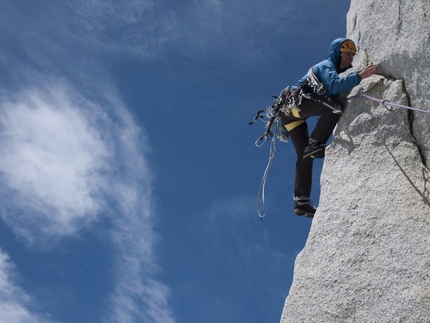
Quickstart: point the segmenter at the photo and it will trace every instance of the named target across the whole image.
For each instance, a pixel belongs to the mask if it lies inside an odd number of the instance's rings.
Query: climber
[[[295,205],[294,210],[295,214],[313,218],[316,209],[310,199],[312,180],[313,158],[324,158],[326,144],[338,121],[343,110],[343,106],[339,100],[340,94],[350,90],[361,82],[360,81],[377,73],[377,65],[370,65],[364,68],[361,72],[353,73],[341,78],[339,74],[352,67],[351,63],[357,50],[353,41],[346,38],[338,38],[331,43],[329,50],[329,58],[313,66],[303,78],[290,88],[284,89],[295,102],[293,109],[281,110],[281,116],[282,122],[289,134],[297,155],[294,194]],[[312,116],[320,116],[313,131],[309,137],[306,119]]]

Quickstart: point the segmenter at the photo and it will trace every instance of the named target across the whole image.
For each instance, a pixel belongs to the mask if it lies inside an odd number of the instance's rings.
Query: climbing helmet
[[[341,45],[340,51],[341,53],[346,52],[350,52],[354,54],[355,55],[357,51],[355,44],[352,40],[345,40]]]

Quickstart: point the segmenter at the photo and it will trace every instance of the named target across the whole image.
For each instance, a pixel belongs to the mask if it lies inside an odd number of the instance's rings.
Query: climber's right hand
[[[367,65],[359,74],[360,78],[363,79],[364,79],[376,74],[377,72],[377,66],[375,65]]]

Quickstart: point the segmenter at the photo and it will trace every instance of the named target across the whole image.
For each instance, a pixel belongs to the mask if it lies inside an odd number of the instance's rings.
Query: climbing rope
[[[369,95],[365,93],[361,93],[350,97],[347,97],[347,99],[353,99],[363,97],[370,100],[383,104],[387,109],[391,111],[391,110],[387,108],[387,105],[400,108],[407,109],[411,110],[425,113],[430,114],[430,111],[416,108],[404,105],[394,103],[387,100],[379,99],[375,97]]]
[[[265,197],[265,190],[266,182],[268,175],[269,172],[272,166],[276,153],[276,141],[277,137],[278,127],[277,128],[276,126],[274,135],[271,140],[270,143],[269,155],[269,159],[262,178],[258,192],[256,202],[256,208],[259,216],[262,221],[265,216],[266,216],[267,211]],[[262,211],[261,213],[260,206],[260,200],[262,204]]]
[[[258,214],[261,220],[266,216],[267,210],[265,195],[265,190],[266,182],[276,154],[276,140],[278,139],[284,142],[288,142],[288,134],[283,127],[279,115],[279,111],[282,109],[288,109],[290,105],[296,105],[295,98],[293,97],[288,101],[290,93],[288,88],[286,88],[288,95],[283,100],[282,91],[280,96],[276,98],[275,103],[271,106],[265,109],[258,111],[256,117],[248,124],[253,125],[257,120],[264,121],[266,130],[255,142],[256,147],[262,147],[264,143],[270,140],[269,159],[264,172],[257,195],[256,206]],[[387,100],[381,99],[371,96],[366,93],[362,93],[345,98],[348,99],[364,98],[381,104],[389,111],[394,113],[404,128],[410,133],[410,130],[404,123],[402,119],[392,107],[396,107],[415,111],[430,114],[429,110],[420,109],[405,105],[398,104]],[[333,113],[337,113],[337,109],[329,106],[333,110]],[[317,100],[317,102],[327,105],[325,102]],[[272,134],[271,130],[273,124],[275,128]],[[308,99],[312,97],[303,96]],[[301,100],[301,95],[297,98]]]
[[[350,97],[347,97],[347,99],[354,99],[362,97],[381,104],[389,111],[393,113],[396,117],[401,125],[404,129],[406,133],[410,133],[411,135],[412,141],[416,143],[418,147],[419,145],[416,139],[412,133],[410,128],[405,124],[403,118],[392,108],[395,107],[420,112],[428,114],[430,114],[430,111],[422,109],[416,108],[410,106],[398,104],[387,100],[377,98],[369,95],[365,93],[361,93]],[[379,128],[378,130],[377,128],[379,136],[382,138]]]
[[[279,114],[281,109],[286,109],[289,102],[293,102],[288,100],[291,93],[288,87],[281,92],[280,96],[271,96],[276,99],[273,104],[265,109],[258,111],[256,117],[248,124],[251,125],[259,120],[265,123],[265,131],[255,142],[255,146],[259,148],[263,146],[265,142],[270,142],[269,157],[259,188],[256,201],[256,206],[257,212],[261,220],[266,216],[266,211],[265,188],[268,175],[273,163],[276,153],[276,141],[279,140],[283,142],[288,142],[289,135],[283,125]],[[260,201],[262,205],[262,211],[260,207]],[[272,134],[272,128],[274,125],[274,130]]]
[[[267,212],[265,196],[265,190],[266,182],[276,154],[276,146],[277,140],[284,142],[288,142],[288,134],[283,127],[279,115],[278,117],[279,109],[275,109],[271,106],[263,110],[258,111],[257,115],[250,124],[254,123],[258,120],[265,122],[266,131],[255,141],[255,146],[259,148],[262,147],[265,142],[270,142],[269,155],[269,159],[264,172],[257,195],[256,204],[257,213],[262,221]],[[274,130],[272,134],[271,129],[274,125]],[[262,209],[260,206],[260,201],[262,205]]]
[[[410,130],[399,115],[396,112],[392,107],[396,107],[415,111],[430,114],[430,111],[422,109],[416,108],[410,106],[398,104],[387,100],[377,98],[369,95],[365,93],[361,93],[347,98],[348,99],[364,98],[382,104],[386,109],[394,114],[403,128],[408,132],[412,132]],[[414,136],[412,136],[413,139],[416,143]]]

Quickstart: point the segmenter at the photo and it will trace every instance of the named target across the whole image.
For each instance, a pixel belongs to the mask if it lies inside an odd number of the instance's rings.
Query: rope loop
[[[275,128],[275,133],[272,138],[270,144],[269,156],[269,160],[266,166],[260,185],[257,196],[256,203],[256,208],[260,219],[263,220],[267,213],[267,207],[265,197],[265,188],[268,175],[269,172],[272,166],[276,153],[276,141],[277,137],[278,127]],[[262,204],[262,210],[260,210],[260,200]]]
[[[387,104],[391,103],[387,100],[382,100],[381,104],[389,111],[393,111],[393,107],[391,106],[387,106]]]
[[[269,140],[270,136],[268,132],[265,132],[263,135],[258,138],[255,142],[255,146],[259,148],[263,146],[265,143],[266,142]]]

